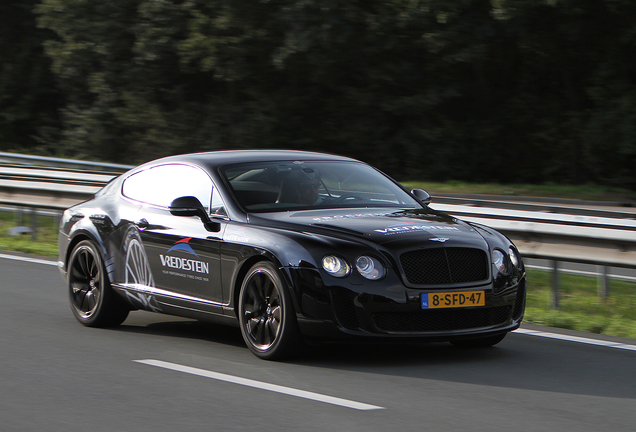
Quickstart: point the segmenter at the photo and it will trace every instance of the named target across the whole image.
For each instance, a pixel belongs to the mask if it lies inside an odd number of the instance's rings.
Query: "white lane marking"
[[[33,258],[13,255],[1,254],[0,253],[0,258],[21,261],[35,263],[49,265],[54,266],[58,266],[58,262],[56,261],[52,261]]]
[[[307,399],[359,410],[374,410],[385,409],[382,407],[376,406],[348,400],[320,394],[277,385],[257,381],[220,373],[210,371],[157,360],[148,359],[144,360],[133,360],[133,361],[144,364],[181,372],[236,384],[265,390]]]
[[[527,329],[518,329],[513,332],[517,333],[548,338],[562,340],[606,347],[627,350],[636,351],[636,345],[632,345],[608,341],[587,338],[560,334],[540,331]]]

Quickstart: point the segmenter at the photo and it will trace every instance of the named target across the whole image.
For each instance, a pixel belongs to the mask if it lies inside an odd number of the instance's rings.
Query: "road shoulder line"
[[[568,335],[521,328],[514,331],[516,333],[541,337],[574,342],[586,344],[633,351],[636,351],[636,345],[627,344],[596,339]]]

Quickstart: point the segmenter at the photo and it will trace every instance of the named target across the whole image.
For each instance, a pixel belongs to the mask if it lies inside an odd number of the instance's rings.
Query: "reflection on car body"
[[[525,269],[514,245],[503,235],[490,228],[456,219],[429,207],[430,196],[422,190],[409,191],[374,168],[351,158],[308,152],[263,150],[211,152],[168,157],[144,164],[114,179],[89,201],[67,209],[61,222],[59,245],[60,269],[67,280],[72,311],[80,322],[89,326],[114,326],[123,322],[131,310],[138,309],[238,325],[247,345],[256,356],[270,360],[293,354],[304,338],[411,338],[446,341],[462,346],[491,346],[520,325],[525,305]]]

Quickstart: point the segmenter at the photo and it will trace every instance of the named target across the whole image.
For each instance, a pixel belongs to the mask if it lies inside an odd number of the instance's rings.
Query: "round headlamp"
[[[521,264],[521,260],[520,259],[517,251],[512,247],[513,246],[509,247],[509,256],[512,263],[515,267],[520,268]]]
[[[337,256],[333,255],[326,255],[322,260],[322,265],[324,270],[331,275],[335,277],[343,277],[347,276],[350,272],[350,267],[348,263],[343,259]]]
[[[385,269],[381,262],[377,259],[369,256],[360,256],[356,261],[356,267],[359,273],[365,278],[371,280],[378,280],[385,276]]]
[[[492,253],[492,262],[495,267],[499,273],[503,274],[507,274],[508,270],[505,254],[499,249],[495,249]]]

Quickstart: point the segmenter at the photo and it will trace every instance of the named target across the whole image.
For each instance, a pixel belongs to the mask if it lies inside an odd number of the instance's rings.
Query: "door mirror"
[[[411,192],[415,197],[425,205],[429,205],[432,200],[432,197],[425,191],[421,189],[413,189]]]
[[[173,200],[169,208],[171,214],[175,216],[185,217],[196,216],[200,218],[204,225],[207,231],[214,232],[219,232],[221,227],[220,223],[211,220],[207,212],[201,203],[196,197],[190,196],[180,197]]]

